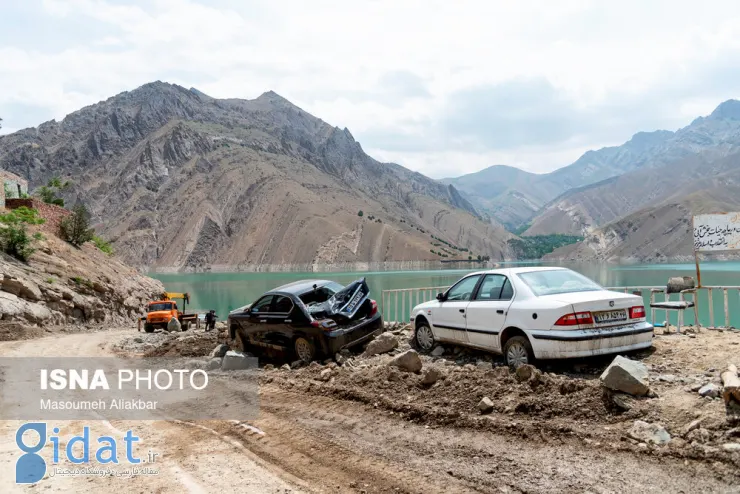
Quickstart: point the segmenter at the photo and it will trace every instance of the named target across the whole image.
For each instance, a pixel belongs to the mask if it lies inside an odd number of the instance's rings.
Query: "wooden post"
[[[723,397],[725,402],[729,403],[732,399],[740,401],[740,380],[738,377],[738,372],[736,366],[730,364],[725,371],[721,373],[721,378],[723,385]]]

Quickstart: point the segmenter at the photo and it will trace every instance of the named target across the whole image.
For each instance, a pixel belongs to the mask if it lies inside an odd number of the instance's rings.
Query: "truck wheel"
[[[153,333],[155,328],[154,327],[152,324],[146,323],[144,326],[144,328],[145,332],[149,333]]]
[[[534,363],[534,355],[531,344],[527,338],[523,336],[514,336],[507,341],[504,347],[504,355],[507,365],[513,368],[517,368],[523,365]]]
[[[299,337],[294,340],[294,351],[297,357],[301,360],[305,362],[311,362],[315,357],[316,353],[315,346],[312,342],[307,339],[302,337]]]
[[[181,324],[181,330],[183,331],[187,331],[189,328],[189,323],[185,322]]]

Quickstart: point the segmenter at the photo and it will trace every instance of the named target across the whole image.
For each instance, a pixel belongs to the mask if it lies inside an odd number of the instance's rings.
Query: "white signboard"
[[[735,212],[731,213],[721,213],[698,215],[694,216],[693,221],[693,227],[694,251],[699,252],[725,251],[734,250],[740,250],[740,212]]]

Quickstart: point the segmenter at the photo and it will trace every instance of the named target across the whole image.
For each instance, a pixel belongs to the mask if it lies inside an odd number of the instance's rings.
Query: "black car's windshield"
[[[332,297],[336,293],[344,288],[341,284],[334,282],[330,282],[311,291],[299,295],[299,299],[307,306],[323,303]]]
[[[519,278],[524,281],[536,296],[541,296],[574,292],[602,290],[602,287],[588,278],[571,270],[562,269],[560,270],[553,270],[526,272],[518,274]]]
[[[149,305],[147,310],[148,312],[163,311],[168,311],[172,309],[172,303],[154,303],[156,304],[151,304]]]

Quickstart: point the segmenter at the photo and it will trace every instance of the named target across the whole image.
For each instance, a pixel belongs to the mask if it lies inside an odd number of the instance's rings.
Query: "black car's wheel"
[[[427,322],[422,322],[417,326],[415,334],[415,340],[417,345],[419,349],[422,353],[427,353],[431,352],[435,345],[434,335],[430,327]]]
[[[512,336],[506,343],[504,347],[504,355],[506,362],[509,367],[516,368],[526,364],[534,364],[534,354],[529,340],[524,336]]]
[[[316,351],[315,346],[312,341],[303,337],[299,337],[294,340],[294,351],[297,358],[305,362],[309,362],[313,360],[316,355]]]
[[[146,323],[144,326],[144,328],[145,332],[149,333],[153,333],[155,328],[154,327],[152,324]]]

